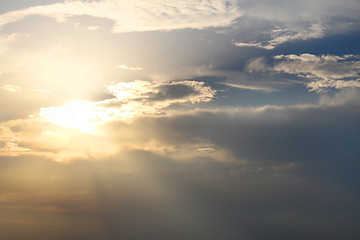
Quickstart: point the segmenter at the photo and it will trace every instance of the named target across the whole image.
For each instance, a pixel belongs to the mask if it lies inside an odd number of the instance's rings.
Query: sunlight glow
[[[59,125],[63,127],[72,128],[77,128],[80,132],[89,133],[95,133],[95,128],[96,124],[107,118],[105,113],[95,107],[93,102],[86,101],[74,101],[62,107],[55,107],[41,108],[40,112],[40,116],[45,119],[49,121]]]
[[[209,102],[213,97],[216,91],[207,86],[205,86],[203,82],[187,81],[172,83],[153,83],[146,81],[136,80],[132,82],[118,82],[107,87],[108,93],[115,97],[99,101],[73,101],[62,107],[49,107],[40,109],[40,117],[51,122],[67,128],[74,128],[84,133],[95,133],[95,127],[108,121],[117,120],[129,122],[138,117],[145,116],[155,116],[163,113],[166,108],[175,103],[186,103]],[[174,98],[166,96],[168,88],[179,86],[185,86],[193,91],[194,93]]]

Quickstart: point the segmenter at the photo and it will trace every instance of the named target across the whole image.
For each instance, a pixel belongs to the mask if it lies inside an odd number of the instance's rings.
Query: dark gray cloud
[[[184,84],[180,83],[178,84],[160,85],[157,89],[157,93],[150,93],[149,96],[149,100],[152,101],[160,101],[172,99],[180,99],[185,98],[189,96],[199,94],[199,92],[192,86],[191,86]]]
[[[154,134],[163,140],[178,143],[195,141],[200,138],[230,149],[240,158],[257,160],[306,162],[314,159],[323,160],[338,159],[341,155],[346,158],[355,159],[359,154],[354,145],[360,130],[358,124],[360,116],[356,107],[334,107],[325,106],[321,107],[294,107],[284,108],[270,107],[257,111],[236,111],[232,112],[222,111],[202,111],[195,114],[181,115],[169,118],[165,117],[147,122],[141,127],[154,129]]]

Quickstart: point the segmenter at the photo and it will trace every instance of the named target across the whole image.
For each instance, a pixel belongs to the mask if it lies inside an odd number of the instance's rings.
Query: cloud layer
[[[0,230],[2,238],[14,240],[34,239],[38,240],[63,239],[192,240],[335,239],[358,239],[360,164],[360,54],[358,46],[360,29],[360,2],[351,0],[295,0],[194,0],[184,1],[162,0],[151,1],[139,0],[28,0],[30,1],[0,1],[0,9],[19,9],[0,14],[0,183]]]
[[[6,13],[0,16],[0,26],[15,22],[30,16],[35,15],[49,17],[53,18],[60,22],[68,21],[71,17],[75,16],[88,15],[93,17],[107,19],[114,22],[113,29],[115,33],[167,30],[190,28],[194,28],[199,29],[209,27],[220,27],[230,25],[234,20],[242,15],[236,6],[234,1],[214,0],[198,1],[194,0],[190,1],[179,1],[175,2],[167,0],[158,1],[155,3],[142,0],[130,1],[107,0],[103,1],[75,1],[77,0],[49,5],[32,7],[25,9]]]

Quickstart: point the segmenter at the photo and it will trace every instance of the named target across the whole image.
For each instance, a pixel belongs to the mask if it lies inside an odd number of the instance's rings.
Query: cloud
[[[280,90],[269,87],[263,86],[249,85],[233,83],[228,83],[224,82],[219,84],[225,85],[231,87],[243,89],[255,91],[270,92],[275,92]]]
[[[234,40],[233,44],[234,46],[241,47],[254,47],[265,48],[266,50],[266,45],[265,47],[260,44],[262,43],[254,42],[247,43],[241,42],[235,42]]]
[[[121,82],[108,86],[108,90],[115,98],[96,103],[99,107],[104,107],[105,111],[116,117],[124,120],[146,115],[162,114],[166,108],[174,104],[191,102],[189,103],[206,102],[211,101],[214,96],[216,91],[205,85],[204,82],[190,81],[155,83],[137,80],[133,82]]]
[[[119,147],[118,143],[112,143],[112,134],[108,132],[106,125],[117,120],[129,124],[137,118],[146,117],[152,118],[167,113],[166,108],[175,104],[183,104],[188,107],[187,103],[210,102],[216,92],[202,82],[192,81],[169,82],[163,83],[153,83],[145,81],[135,81],[133,82],[120,82],[107,87],[114,98],[97,101],[73,101],[63,106],[42,107],[38,113],[30,117],[0,123],[1,135],[0,140],[1,144],[0,155],[7,156],[42,156],[57,161],[68,161],[77,157],[87,157],[100,158],[114,153],[114,148]],[[123,137],[132,135],[127,142],[119,141],[126,145],[148,148],[160,149],[156,145],[148,144],[143,145],[142,140],[136,139],[139,133],[128,130],[123,131]],[[196,149],[205,147],[203,145],[193,145]],[[218,151],[215,155],[219,158],[222,153]],[[139,139],[146,139],[150,136],[145,136]],[[205,155],[199,151],[200,156]]]
[[[158,92],[156,93],[150,93],[149,96],[150,101],[158,101],[174,99],[191,98],[192,95],[198,95],[199,93],[193,86],[182,83],[177,84],[172,83],[174,84],[163,84],[158,87],[157,88]]]
[[[50,5],[36,6],[21,10],[8,12],[0,16],[0,26],[21,20],[29,16],[36,15],[54,18],[59,22],[64,22],[75,16],[87,15],[98,18],[108,19],[114,22],[113,28],[113,32],[118,33],[144,31],[171,30],[177,29],[192,28],[199,29],[209,27],[221,27],[230,25],[234,20],[242,15],[242,14],[236,6],[235,1],[214,0],[200,1],[193,0],[191,1],[179,1],[175,2],[167,0],[158,1],[154,4],[143,0],[129,1],[106,0],[102,1],[67,1]]]
[[[153,136],[157,136],[169,144],[193,144],[200,140],[213,144],[221,149],[224,148],[230,150],[239,160],[250,160],[262,162],[291,162],[306,163],[320,161],[337,161],[341,159],[354,160],[359,153],[354,146],[360,130],[358,124],[360,119],[358,113],[348,108],[323,106],[319,107],[310,107],[290,107],[286,108],[276,107],[266,107],[262,108],[227,111],[202,111],[192,114],[182,114],[172,117],[164,117],[150,123],[145,121],[139,128],[144,129],[150,128],[154,129]]]
[[[123,70],[138,71],[144,70],[140,67],[130,67],[126,65],[119,65],[118,67]]]
[[[152,83],[150,82],[137,80],[133,82],[121,82],[108,86],[109,92],[117,98],[115,99],[111,99],[107,101],[119,101],[125,103],[132,101],[137,102],[142,101],[146,104],[157,104],[153,102],[157,102],[160,104],[164,104],[164,108],[174,103],[191,102],[191,103],[202,102],[210,102],[216,92],[208,86],[206,86],[204,82],[192,81],[167,82],[163,83]],[[145,102],[149,101],[149,103]]]
[[[244,12],[243,17],[239,19],[234,27],[235,30],[231,30],[226,33],[232,33],[233,41],[233,45],[240,47],[253,47],[271,50],[286,42],[300,41],[321,38],[341,33],[357,32],[360,28],[360,20],[359,15],[360,5],[354,1],[346,1],[345,5],[343,1],[335,0],[330,2],[323,0],[312,2],[306,0],[294,1],[289,1],[281,0],[276,2],[263,0],[252,1],[246,0],[239,0],[238,5]]]
[[[233,45],[239,47],[254,47],[266,49],[271,50],[275,48],[279,45],[286,42],[292,41],[305,40],[317,38],[322,38],[325,34],[325,27],[317,23],[312,25],[306,29],[299,31],[289,30],[291,29],[277,27],[268,33],[269,40],[260,42],[253,41],[248,43],[244,42],[233,42]]]
[[[163,114],[169,106],[176,104],[207,102],[211,101],[216,92],[202,82],[194,81],[188,81],[161,83],[153,83],[146,81],[137,80],[133,82],[121,82],[115,83],[107,87],[107,89],[113,98],[97,101],[73,101],[63,106],[57,107],[44,107],[40,109],[39,117],[41,118],[64,127],[77,129],[84,133],[94,133],[97,125],[102,125],[104,122],[116,120],[131,121],[138,117],[147,116],[155,116]]]
[[[251,75],[255,76],[259,74],[263,77],[280,79],[285,84],[286,82],[290,84],[296,83],[306,85],[311,91],[320,92],[325,92],[331,89],[356,88],[360,87],[360,55],[316,55],[306,53],[298,55],[293,54],[287,55],[278,55],[273,57],[271,65],[266,62],[270,61],[264,57],[260,57],[249,60],[244,69]],[[275,83],[273,79],[272,84]]]
[[[246,68],[247,72],[251,73],[256,72],[265,72],[271,68],[267,65],[266,60],[266,58],[262,57],[260,57],[258,58],[252,59],[247,62]]]
[[[311,81],[306,86],[312,91],[320,92],[330,88],[337,88],[337,89],[353,87],[360,87],[360,56],[356,55],[345,55],[341,56],[331,55],[324,55],[318,56],[310,54],[303,54],[299,55],[280,55],[273,57],[276,61],[273,71],[296,75]]]
[[[326,81],[328,80],[314,82],[310,83],[307,85],[311,90],[312,91],[316,91],[320,92],[325,90],[323,89],[336,88],[334,89],[349,88],[360,87],[360,79],[356,79],[358,80],[343,81],[345,80],[336,80]]]
[[[99,26],[88,26],[87,29],[91,31],[95,31],[99,29],[101,27]]]
[[[320,104],[324,105],[335,106],[340,106],[342,105],[353,106],[355,109],[360,101],[360,97],[359,90],[358,88],[343,88],[338,92],[333,95],[329,95],[325,94],[321,96],[320,100]]]

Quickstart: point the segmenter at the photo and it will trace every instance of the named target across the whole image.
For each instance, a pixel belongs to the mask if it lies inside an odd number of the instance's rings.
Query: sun
[[[39,115],[44,119],[51,122],[59,125],[66,128],[72,128],[77,129],[81,132],[86,133],[95,133],[95,126],[102,122],[106,120],[106,116],[101,110],[97,108],[93,102],[87,101],[73,101],[62,107],[53,107],[41,108]]]

